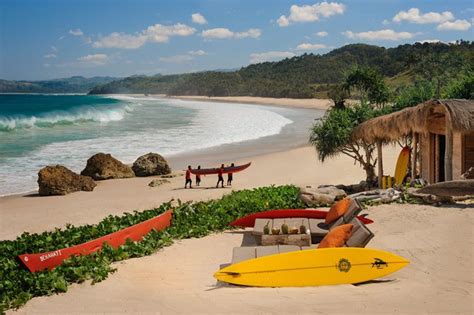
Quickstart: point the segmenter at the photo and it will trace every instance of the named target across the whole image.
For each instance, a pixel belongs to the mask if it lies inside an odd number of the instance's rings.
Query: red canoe
[[[259,218],[266,218],[270,219],[279,218],[304,218],[321,219],[325,219],[328,211],[317,210],[307,209],[282,209],[280,210],[272,210],[250,214],[250,215],[240,218],[230,223],[229,225],[237,227],[253,227],[255,224],[255,220]],[[356,216],[360,221],[365,224],[369,224],[373,223],[373,221],[362,216]]]
[[[219,170],[219,168],[206,168],[204,169],[192,169],[190,170],[192,174],[199,175],[205,175],[218,174]],[[234,173],[242,171],[249,167],[251,164],[251,162],[248,163],[243,165],[231,167],[225,167],[223,173]]]
[[[45,253],[31,254],[23,254],[18,256],[24,265],[32,272],[42,271],[46,269],[50,270],[59,265],[66,259],[74,255],[87,255],[97,251],[102,248],[103,243],[107,242],[112,248],[117,248],[125,243],[128,238],[134,241],[140,241],[143,237],[154,229],[160,231],[171,225],[172,210],[169,210],[164,213],[156,217],[129,227],[88,242],[71,247]]]

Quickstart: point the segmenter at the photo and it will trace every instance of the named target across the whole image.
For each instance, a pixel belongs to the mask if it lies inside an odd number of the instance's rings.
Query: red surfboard
[[[276,210],[272,210],[250,214],[250,215],[240,218],[230,223],[229,225],[237,227],[253,227],[255,224],[255,220],[259,218],[266,218],[270,219],[279,218],[304,218],[321,219],[325,219],[328,212],[329,211],[306,209],[280,209]],[[356,216],[360,221],[365,224],[369,224],[373,223],[373,221],[362,216]]]
[[[198,175],[205,175],[218,174],[219,172],[219,168],[206,168],[204,169],[192,169],[189,171],[193,174]],[[242,171],[249,167],[251,164],[251,162],[248,163],[243,165],[231,167],[225,167],[223,172],[224,174],[229,173],[234,173]]]
[[[32,272],[42,271],[46,269],[50,270],[61,264],[66,259],[74,255],[87,255],[97,251],[102,248],[103,243],[107,243],[114,248],[117,248],[125,243],[128,238],[134,241],[140,241],[143,237],[154,229],[160,231],[171,225],[172,210],[169,210],[164,213],[156,217],[129,227],[88,242],[70,247],[49,252],[33,254],[23,254],[18,256],[24,265]]]

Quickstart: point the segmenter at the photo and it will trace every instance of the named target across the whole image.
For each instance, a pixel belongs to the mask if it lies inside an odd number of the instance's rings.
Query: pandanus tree
[[[375,183],[376,176],[375,171],[375,166],[378,161],[374,157],[375,144],[359,140],[352,139],[352,131],[359,124],[367,120],[389,111],[389,108],[384,108],[384,104],[388,102],[390,93],[388,88],[379,72],[373,69],[364,67],[357,67],[348,73],[344,81],[333,89],[330,96],[334,101],[336,105],[327,111],[325,116],[314,124],[310,136],[310,143],[314,145],[318,153],[319,159],[324,162],[327,158],[341,154],[349,156],[365,170],[366,174],[366,181],[370,184]],[[345,104],[345,99],[351,97],[351,91],[356,92],[360,101],[356,104]]]
[[[352,105],[342,109],[333,108],[327,112],[325,116],[319,121],[314,124],[310,136],[310,143],[314,145],[318,153],[318,158],[323,162],[328,158],[341,154],[349,156],[365,170],[366,174],[366,179],[369,184],[374,183],[376,178],[375,171],[376,159],[374,159],[373,154],[375,147],[374,145],[361,140],[353,141],[351,137],[353,128],[362,122],[376,116],[377,111],[365,102],[361,104]]]

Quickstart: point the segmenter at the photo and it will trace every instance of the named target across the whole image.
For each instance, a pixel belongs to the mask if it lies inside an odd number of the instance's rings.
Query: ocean
[[[277,135],[284,129],[295,125],[296,110],[264,106],[194,101],[183,101],[174,99],[150,97],[69,95],[11,94],[2,94],[0,98],[0,195],[32,191],[37,189],[37,172],[46,165],[61,164],[77,172],[83,169],[89,157],[98,152],[110,153],[125,163],[132,163],[139,156],[149,152],[157,152],[167,157],[198,150],[249,141]],[[314,118],[306,118],[307,122]]]

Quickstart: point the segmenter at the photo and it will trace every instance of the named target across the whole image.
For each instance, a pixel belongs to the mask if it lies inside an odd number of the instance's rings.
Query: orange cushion
[[[338,226],[331,230],[329,232],[323,239],[319,244],[318,248],[325,248],[342,247],[349,238],[351,235],[351,233],[353,226],[352,224],[346,224]]]
[[[335,222],[337,220],[346,213],[351,203],[351,199],[349,198],[345,198],[333,204],[330,209],[325,219],[325,223],[328,224]]]

